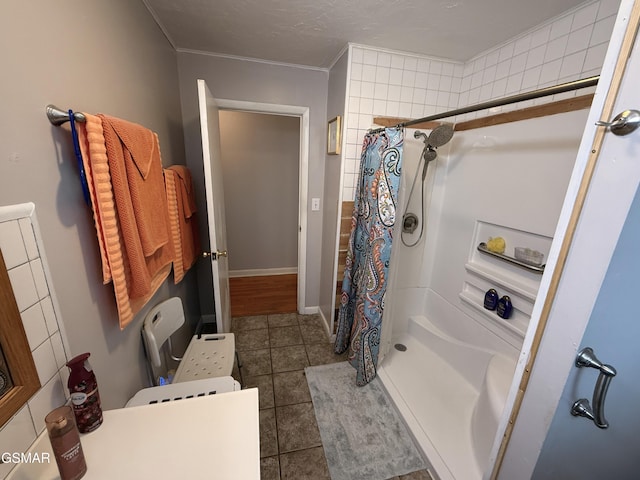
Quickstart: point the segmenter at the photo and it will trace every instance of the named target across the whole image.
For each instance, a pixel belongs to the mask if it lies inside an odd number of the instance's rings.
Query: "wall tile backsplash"
[[[68,344],[55,307],[55,295],[51,287],[33,204],[24,204],[10,207],[0,207],[0,249],[5,260],[9,276],[36,368],[42,387],[12,419],[0,429],[0,452],[25,452],[45,427],[44,418],[49,411],[65,403],[68,397],[66,385],[69,371],[65,365],[68,359]],[[14,466],[13,464],[0,464],[0,478],[4,478]]]
[[[373,116],[417,118],[502,97],[600,74],[619,5],[619,0],[597,0],[585,4],[487,51],[463,63],[355,45],[351,45],[345,120],[345,132],[343,200],[352,200],[355,195],[362,141],[368,129],[373,128]],[[582,90],[484,111],[469,113],[450,120],[462,121],[578,95],[590,93],[593,89]]]

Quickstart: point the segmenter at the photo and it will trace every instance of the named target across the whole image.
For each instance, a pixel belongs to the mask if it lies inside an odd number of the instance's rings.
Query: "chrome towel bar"
[[[49,103],[46,108],[46,114],[51,124],[55,126],[59,126],[69,121],[69,112],[61,109]],[[74,112],[73,114],[76,121],[79,122],[85,122],[86,120],[83,114],[78,112]]]

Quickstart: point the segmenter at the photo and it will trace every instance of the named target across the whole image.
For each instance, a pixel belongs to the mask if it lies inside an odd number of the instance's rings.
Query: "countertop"
[[[164,479],[247,479],[260,480],[258,389],[250,389],[184,400],[105,411],[103,424],[93,432],[81,435],[81,442],[88,469],[83,479],[91,480]],[[36,440],[28,452],[34,453],[50,452],[51,463],[20,464],[6,478],[14,480],[59,480],[60,478],[46,430]]]

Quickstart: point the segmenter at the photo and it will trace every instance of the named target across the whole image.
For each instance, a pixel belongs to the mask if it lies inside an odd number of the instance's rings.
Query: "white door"
[[[197,83],[202,142],[207,214],[210,244],[209,249],[212,272],[214,301],[217,327],[217,332],[229,332],[231,327],[227,249],[223,181],[222,177],[218,107],[204,80],[198,79]]]
[[[640,254],[638,249],[640,244],[640,129],[625,136],[616,136],[608,130],[601,145],[587,148],[597,159],[566,259],[532,371],[498,477],[502,479],[614,479],[640,478],[640,412],[640,385],[638,371],[640,367]],[[619,93],[612,105],[612,117],[626,109],[640,109],[640,58],[637,34],[640,6],[629,0],[623,0],[610,51],[621,50],[620,63],[614,65],[616,55],[608,55],[602,77],[614,87],[621,78]],[[617,371],[610,384],[602,411],[609,428],[599,428],[592,419],[571,415],[572,405],[579,399],[587,399],[593,409],[596,380],[600,372],[594,368],[575,366],[576,354],[586,347],[591,347],[601,361],[614,367]],[[599,114],[589,116],[585,137],[605,127],[595,127]],[[620,66],[626,64],[624,75]]]

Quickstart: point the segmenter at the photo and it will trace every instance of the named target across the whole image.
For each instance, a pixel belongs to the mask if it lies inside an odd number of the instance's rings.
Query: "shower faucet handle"
[[[601,121],[597,121],[595,125],[608,127],[612,133],[619,136],[624,136],[636,130],[640,124],[640,111],[632,109],[630,110],[626,110],[616,116],[611,122]]]

